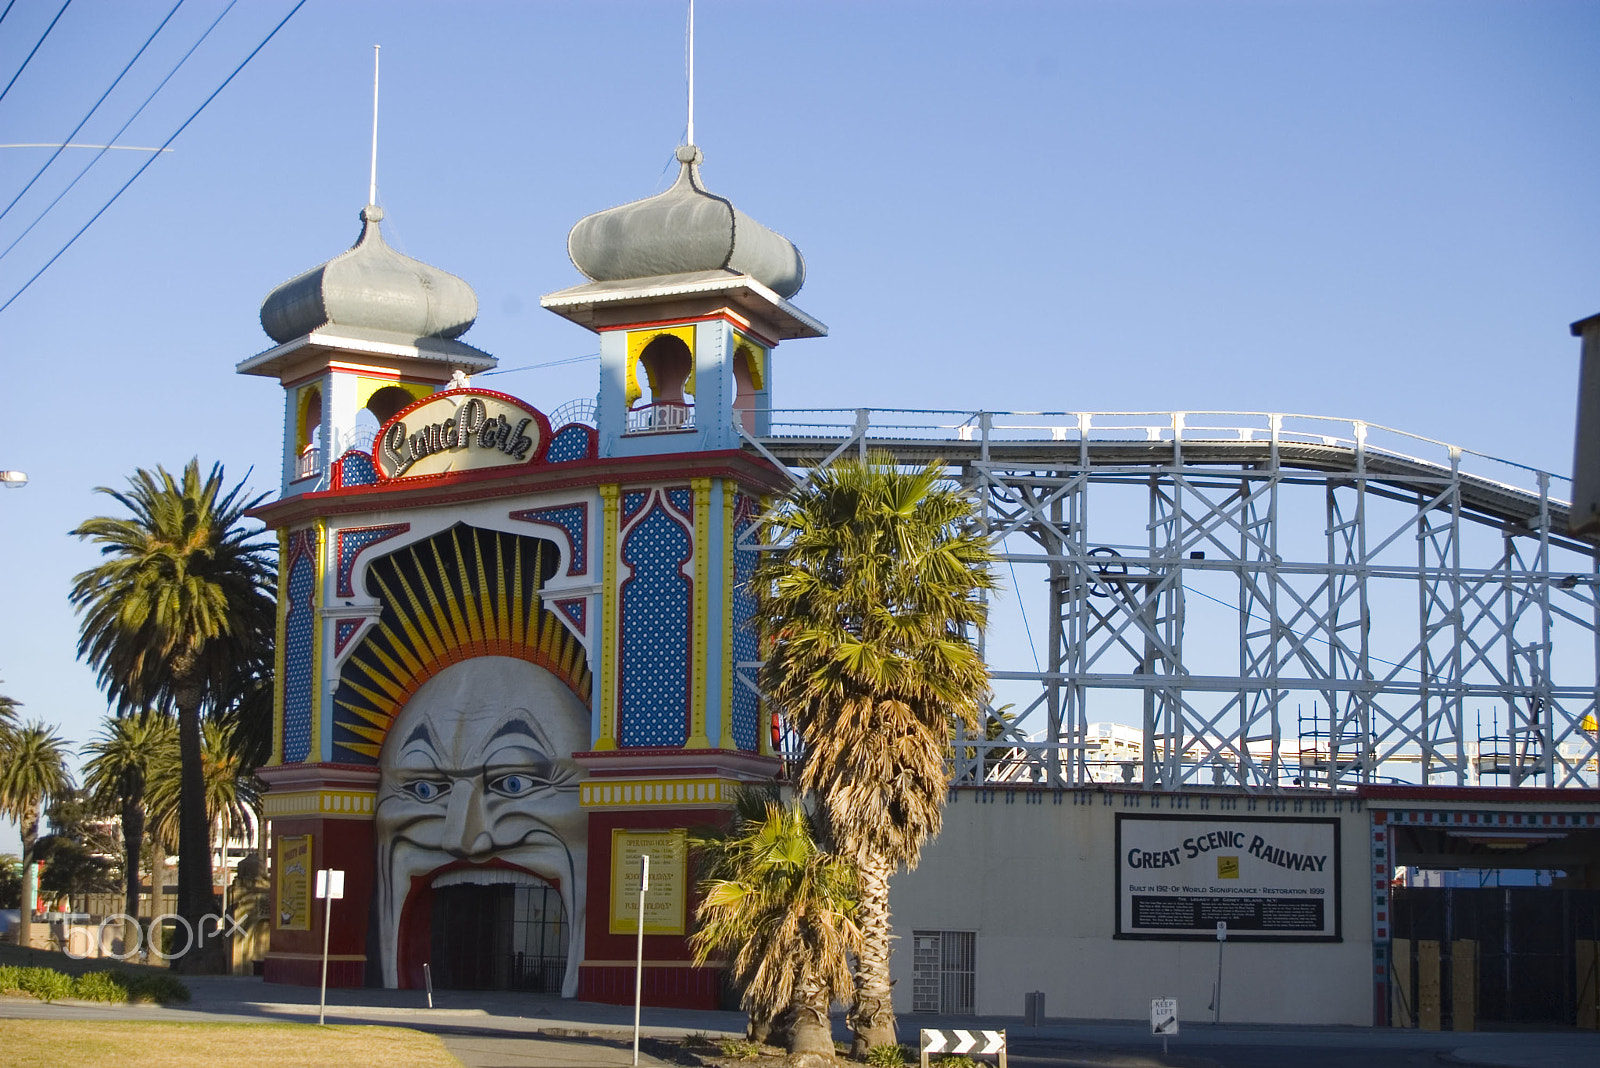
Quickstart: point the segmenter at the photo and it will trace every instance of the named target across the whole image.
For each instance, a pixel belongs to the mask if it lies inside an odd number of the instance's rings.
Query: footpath
[[[1019,1017],[918,1017],[901,1018],[903,1035],[914,1042],[915,1028],[1007,1028],[1014,1049],[1039,1044],[1047,1061],[1059,1050],[1065,1063],[1125,1068],[1178,1063],[1218,1063],[1207,1051],[1254,1046],[1348,1050],[1353,1066],[1378,1051],[1407,1051],[1438,1062],[1489,1068],[1595,1068],[1600,1065],[1600,1036],[1593,1032],[1459,1033],[1362,1028],[1321,1028],[1186,1024],[1170,1059],[1161,1057],[1146,1024],[1115,1021],[1053,1021],[1039,1027],[1025,1027]],[[467,1068],[609,1068],[632,1065],[632,1007],[579,1002],[546,995],[487,991],[439,991],[430,1010],[424,992],[371,989],[329,989],[327,1017],[329,1023],[403,1026],[435,1034]],[[37,1018],[315,1022],[318,990],[269,984],[254,978],[190,977],[192,1001],[183,1007],[109,1006],[75,1002],[49,1004],[14,998],[0,999],[0,1016]],[[641,1012],[641,1065],[702,1064],[667,1041],[701,1033],[713,1040],[744,1035],[743,1013],[646,1008]]]

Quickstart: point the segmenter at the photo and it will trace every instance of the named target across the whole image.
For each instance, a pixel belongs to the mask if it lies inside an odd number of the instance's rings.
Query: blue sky
[[[1598,6],[1557,2],[740,3],[700,0],[696,126],[708,186],[803,248],[810,278],[795,302],[831,326],[831,337],[780,348],[774,378],[778,407],[1277,411],[1355,417],[1568,474],[1578,351],[1566,325],[1600,310]],[[367,184],[371,45],[383,44],[379,195],[392,245],[468,279],[480,296],[479,322],[465,338],[513,367],[595,352],[592,335],[539,309],[539,296],[581,280],[565,255],[565,232],[581,215],[664,189],[684,125],[683,2],[455,4],[311,0],[70,250],[0,316],[0,467],[26,470],[32,484],[0,498],[0,688],[80,744],[94,733],[106,703],[74,653],[76,625],[65,591],[94,555],[66,532],[111,503],[92,488],[120,485],[135,467],[218,460],[261,492],[274,489],[282,414],[279,386],[231,369],[270,344],[257,321],[260,300],[279,282],[340,252],[355,238]],[[0,143],[59,142],[66,137],[174,3],[74,1],[0,104]],[[139,146],[163,143],[292,6],[292,0],[242,0],[119,141]],[[0,263],[2,304],[144,163],[139,153],[111,152]],[[74,140],[100,144],[121,126],[227,1],[188,0]],[[491,380],[545,410],[595,391],[595,364],[582,363]],[[93,154],[68,149],[0,221],[0,248],[10,245]],[[19,0],[0,29],[0,75],[9,80],[59,7],[58,0]],[[0,207],[18,194],[50,152],[0,148]]]

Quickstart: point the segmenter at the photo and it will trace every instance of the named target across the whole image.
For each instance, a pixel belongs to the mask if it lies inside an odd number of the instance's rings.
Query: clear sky
[[[1202,2],[764,3],[700,0],[696,127],[708,187],[803,248],[810,273],[796,304],[830,325],[830,338],[787,344],[776,354],[775,406],[1017,410],[1246,410],[1350,416],[1569,474],[1578,350],[1567,324],[1600,310],[1599,6],[1585,2]],[[106,703],[76,655],[68,582],[95,557],[67,531],[115,503],[94,493],[144,466],[220,461],[259,491],[275,491],[283,405],[276,382],[234,375],[235,363],[270,346],[257,312],[269,289],[349,247],[367,191],[372,44],[384,46],[378,195],[394,247],[464,277],[479,293],[480,320],[464,339],[514,367],[595,352],[593,336],[538,308],[539,296],[582,280],[565,256],[565,232],[581,215],[665,189],[684,126],[684,1],[550,3],[309,1],[113,206],[0,317],[0,467],[26,470],[32,483],[0,497],[0,689],[79,744],[94,734]],[[176,1],[74,0],[0,103],[0,143],[63,142]],[[109,152],[25,238],[22,232],[95,153],[68,148],[0,222],[0,304],[9,299],[147,159],[137,152]],[[291,8],[294,0],[242,0],[118,141],[162,144]],[[187,0],[73,141],[98,145],[111,138],[227,3]],[[488,379],[546,410],[596,390],[593,362]],[[60,7],[59,0],[19,0],[0,28],[0,78],[10,80]],[[20,194],[51,151],[0,147],[0,208]]]

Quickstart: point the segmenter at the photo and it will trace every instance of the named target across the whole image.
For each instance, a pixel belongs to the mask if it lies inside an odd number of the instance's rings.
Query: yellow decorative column
[[[735,546],[734,516],[736,500],[736,484],[725,480],[721,482],[722,510],[722,536],[720,540],[722,559],[721,633],[722,637],[719,669],[721,677],[721,726],[720,738],[722,748],[736,748],[732,734],[733,688],[735,684],[733,616],[733,602],[736,578],[734,550]]]
[[[617,749],[617,677],[619,650],[618,574],[620,518],[620,487],[616,484],[605,484],[598,487],[602,501],[603,521],[603,559],[600,630],[598,646],[600,654],[600,733],[593,746],[596,751]]]
[[[693,622],[691,654],[691,727],[685,747],[692,749],[711,748],[706,728],[707,674],[710,668],[707,659],[708,640],[710,628],[710,526],[711,510],[710,495],[711,481],[708,477],[691,479],[694,506],[694,545],[695,577],[693,589]]]

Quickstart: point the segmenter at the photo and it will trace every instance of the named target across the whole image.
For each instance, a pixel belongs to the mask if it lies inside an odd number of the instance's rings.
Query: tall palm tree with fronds
[[[244,524],[245,513],[263,498],[245,499],[243,483],[225,489],[220,464],[203,477],[197,460],[191,460],[178,478],[162,468],[135,471],[125,492],[98,488],[130,513],[86,520],[72,533],[100,547],[102,563],[76,576],[70,598],[81,615],[78,653],[97,669],[99,681],[119,711],[172,706],[177,712],[182,784],[179,823],[179,914],[198,929],[213,904],[209,829],[205,811],[201,727],[202,709],[228,704],[227,689],[241,661],[259,659],[261,646],[271,640],[275,615],[270,585],[274,571],[271,547]],[[221,965],[220,946],[212,939],[203,951],[179,963],[186,970],[214,970]]]
[[[0,694],[0,733],[16,728],[16,709],[20,707],[20,703],[7,696]]]
[[[690,839],[701,855],[702,875],[696,929],[689,941],[697,964],[704,964],[713,953],[732,953],[732,974],[742,989],[742,1006],[750,1016],[750,1037],[763,1042],[774,1020],[786,1015],[789,1062],[802,1068],[834,1063],[828,1006],[848,993],[851,983],[849,955],[860,949],[860,931],[853,919],[859,894],[853,867],[842,858],[823,851],[814,821],[797,800],[784,806],[772,792],[747,790],[739,797],[731,823],[725,832],[703,832]]]
[[[988,695],[988,675],[974,642],[986,619],[985,591],[994,588],[991,550],[969,498],[944,482],[940,464],[904,470],[888,455],[876,453],[817,471],[770,519],[774,540],[782,545],[754,576],[764,627],[763,691],[801,737],[804,749],[797,784],[818,796],[835,849],[855,864],[861,883],[860,922],[865,940],[857,961],[852,1022],[855,1054],[896,1042],[889,973],[891,929],[888,899],[890,877],[899,865],[916,866],[922,845],[940,828],[953,724],[975,730]]]
[[[104,812],[117,811],[120,818],[125,858],[125,915],[131,920],[138,916],[141,881],[141,861],[147,813],[146,794],[152,771],[160,761],[175,762],[177,747],[176,726],[168,716],[151,709],[108,720],[98,738],[83,747],[90,759],[84,765],[85,786],[94,804]],[[124,930],[124,945],[133,945],[135,930]],[[159,871],[152,887],[159,882]]]
[[[18,823],[23,852],[23,897],[19,930],[19,945],[27,946],[31,935],[31,909],[27,906],[35,891],[34,855],[38,840],[40,816],[47,802],[67,794],[74,787],[66,764],[67,744],[47,725],[34,720],[22,728],[7,730],[0,740],[0,814],[13,819]]]
[[[228,838],[259,824],[262,786],[254,774],[254,767],[245,761],[238,731],[229,722],[213,717],[202,723],[202,767],[204,808],[208,827],[215,829]],[[175,750],[168,747],[151,766],[148,787],[148,811],[153,827],[169,839],[180,829],[183,780],[182,767]]]

